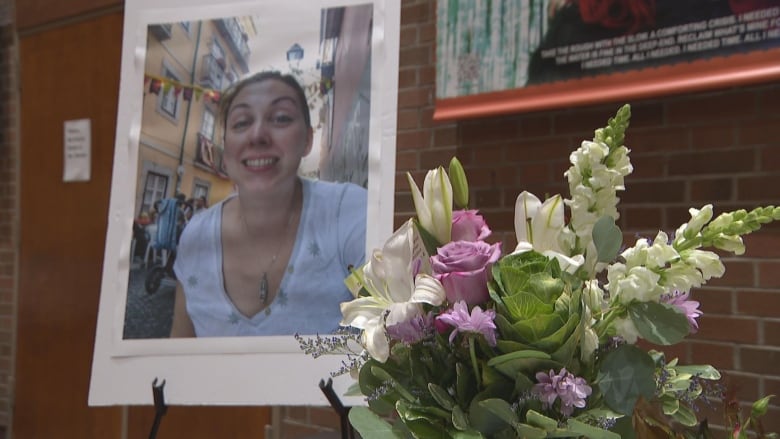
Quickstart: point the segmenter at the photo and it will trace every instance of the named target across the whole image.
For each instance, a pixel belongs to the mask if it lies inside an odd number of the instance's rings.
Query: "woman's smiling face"
[[[313,133],[311,127],[306,125],[303,110],[307,104],[300,99],[294,88],[280,80],[271,78],[245,85],[234,97],[227,111],[225,122],[224,153],[227,171],[233,181],[241,188],[253,190],[274,189],[278,183],[295,178],[301,159],[311,151]]]

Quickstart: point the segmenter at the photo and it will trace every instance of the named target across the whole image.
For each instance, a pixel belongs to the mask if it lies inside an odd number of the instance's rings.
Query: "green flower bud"
[[[775,395],[769,395],[753,403],[751,411],[751,417],[755,419],[762,416],[766,414],[768,405],[770,400]]]
[[[453,193],[453,200],[456,206],[464,209],[468,207],[469,193],[467,177],[463,168],[457,157],[453,157],[450,162],[449,167],[449,176]]]

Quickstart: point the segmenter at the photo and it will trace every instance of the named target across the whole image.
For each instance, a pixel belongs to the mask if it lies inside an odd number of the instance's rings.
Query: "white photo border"
[[[122,338],[130,261],[131,239],[141,123],[147,29],[150,23],[168,23],[250,15],[294,7],[323,9],[356,5],[373,4],[368,202],[366,255],[379,246],[392,231],[395,160],[400,20],[400,0],[288,0],[220,1],[218,5],[212,0],[126,0],[125,8],[119,101],[109,216],[89,397],[89,406],[153,404],[152,382],[164,380],[166,404],[178,405],[329,405],[319,386],[320,381],[339,368],[344,357],[335,354],[314,359],[302,353],[294,337],[220,337],[208,338],[129,340]],[[334,379],[334,390],[341,396],[354,381],[347,376]],[[344,400],[347,405],[362,404],[362,399],[350,396]]]

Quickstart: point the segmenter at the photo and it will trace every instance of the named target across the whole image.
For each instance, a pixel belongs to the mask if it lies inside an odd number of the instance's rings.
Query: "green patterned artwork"
[[[437,98],[448,98],[522,87],[526,84],[528,65],[532,53],[540,43],[546,23],[543,12],[550,0],[451,0],[437,2]]]

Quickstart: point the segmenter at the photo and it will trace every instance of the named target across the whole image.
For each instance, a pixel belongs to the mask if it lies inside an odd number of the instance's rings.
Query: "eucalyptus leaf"
[[[681,365],[674,368],[678,373],[686,373],[692,376],[697,376],[700,378],[710,380],[718,380],[721,378],[721,374],[717,369],[710,365]]]
[[[597,258],[599,262],[610,262],[615,259],[622,244],[622,231],[616,226],[615,221],[611,216],[605,215],[595,222],[592,232],[593,242],[597,250]]]
[[[397,439],[402,437],[394,432],[392,426],[369,409],[365,407],[357,406],[349,409],[348,417],[351,424],[360,435],[365,438],[388,439]]]
[[[662,400],[662,405],[663,413],[667,415],[672,415],[678,411],[680,407],[680,403],[678,399],[674,398],[667,397]]]
[[[528,439],[542,439],[548,437],[548,434],[545,430],[526,424],[519,423],[514,426],[516,431],[521,438]]]
[[[642,337],[652,343],[660,345],[672,345],[680,342],[689,334],[690,330],[689,324],[685,315],[673,306],[667,304],[655,302],[632,302],[627,308],[629,316]]]
[[[424,420],[413,420],[405,422],[405,424],[415,439],[449,439],[451,436],[441,426],[433,424]]]
[[[656,389],[653,360],[646,352],[632,345],[623,345],[608,353],[605,357],[599,371],[597,381],[598,387],[602,393],[609,408],[621,414],[631,415],[638,399],[641,395],[650,400],[654,394]]]

